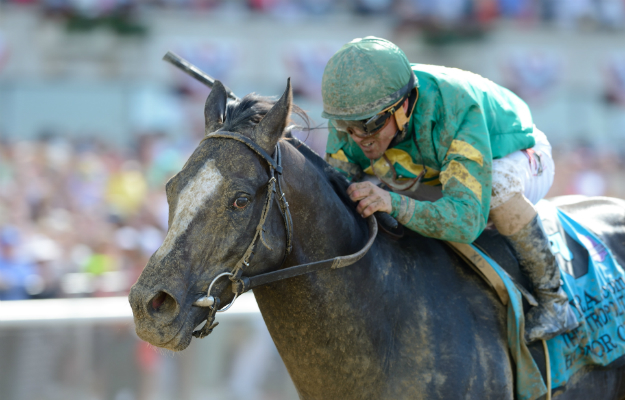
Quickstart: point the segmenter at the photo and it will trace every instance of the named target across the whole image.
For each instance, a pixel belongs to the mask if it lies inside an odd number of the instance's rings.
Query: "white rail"
[[[132,322],[133,316],[127,297],[110,297],[104,298],[55,299],[45,300],[0,301],[0,329],[8,327],[21,327],[33,325],[66,324],[82,324]],[[254,314],[260,314],[253,295],[244,295],[237,300],[231,309],[224,313],[219,314],[219,318],[231,316],[250,316]]]

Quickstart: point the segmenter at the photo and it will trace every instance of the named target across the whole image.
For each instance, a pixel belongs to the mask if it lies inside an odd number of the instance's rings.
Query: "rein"
[[[289,205],[282,190],[282,181],[281,150],[279,141],[275,147],[273,157],[252,140],[238,133],[223,131],[210,134],[205,138],[225,138],[239,141],[246,145],[264,159],[270,167],[270,177],[267,184],[267,196],[254,237],[243,256],[235,265],[232,271],[219,274],[213,279],[205,295],[192,304],[198,307],[208,307],[210,311],[205,325],[199,330],[192,333],[197,338],[203,338],[209,335],[219,323],[214,321],[216,312],[223,312],[229,309],[234,303],[238,296],[254,288],[293,277],[326,269],[336,269],[351,265],[360,260],[370,249],[377,235],[378,229],[377,221],[373,215],[367,218],[369,233],[369,239],[361,250],[351,255],[335,257],[331,259],[302,264],[250,277],[242,276],[244,267],[249,267],[256,243],[259,239],[264,246],[273,252],[273,248],[264,240],[265,223],[273,202],[275,193],[280,193],[276,197],[285,225],[286,237],[286,246],[282,265],[292,250],[293,225]],[[219,311],[220,298],[211,296],[211,290],[216,281],[225,276],[229,277],[234,295],[233,300],[225,307]]]

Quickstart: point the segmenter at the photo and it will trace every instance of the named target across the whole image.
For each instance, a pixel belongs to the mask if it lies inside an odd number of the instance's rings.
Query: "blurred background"
[[[280,95],[291,76],[296,101],[322,128],[320,84],[325,63],[341,45],[357,37],[376,35],[398,43],[411,61],[469,69],[513,90],[531,106],[536,125],[547,134],[554,148],[556,179],[549,196],[572,194],[625,197],[625,0],[40,0],[0,0],[0,399],[296,399],[296,393],[249,294],[249,307],[226,318],[210,339],[195,340],[188,351],[177,354],[156,350],[136,338],[129,310],[122,300],[163,238],[168,224],[164,182],[180,169],[203,135],[203,104],[209,90],[160,59],[170,49],[222,81],[240,96],[253,91],[263,95]],[[327,131],[320,129],[298,135],[323,155]]]

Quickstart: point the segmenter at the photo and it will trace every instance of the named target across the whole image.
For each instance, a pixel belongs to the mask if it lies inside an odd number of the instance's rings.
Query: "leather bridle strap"
[[[243,143],[259,155],[269,164],[270,178],[267,184],[267,197],[255,235],[243,256],[235,265],[231,273],[222,273],[215,277],[209,287],[205,296],[197,300],[192,304],[201,307],[208,307],[211,309],[206,323],[200,330],[192,332],[195,337],[202,338],[210,334],[217,325],[215,321],[215,313],[224,311],[230,308],[238,296],[247,291],[256,287],[308,273],[328,269],[337,269],[353,264],[362,258],[371,247],[377,235],[378,229],[377,221],[373,215],[368,217],[369,233],[369,240],[361,250],[348,256],[341,256],[326,260],[299,265],[251,277],[242,277],[243,268],[249,266],[249,261],[258,238],[269,250],[273,250],[265,241],[263,235],[265,229],[264,225],[271,207],[276,189],[276,183],[279,192],[278,199],[280,212],[284,220],[286,233],[286,243],[283,264],[292,248],[292,220],[288,204],[281,187],[282,170],[281,163],[281,149],[278,141],[275,148],[273,157],[269,156],[267,152],[249,138],[234,132],[221,131],[207,135],[205,139],[212,138],[223,138],[236,140]],[[232,283],[232,290],[235,295],[231,303],[222,310],[218,310],[220,302],[218,297],[213,298],[210,293],[215,282],[222,276],[228,276]],[[274,171],[278,173],[277,180]]]
[[[361,250],[353,254],[345,256],[339,256],[334,258],[295,266],[251,277],[243,277],[237,272],[242,271],[243,267],[249,265],[247,261],[255,242],[253,239],[244,256],[235,266],[233,272],[233,292],[238,295],[259,286],[300,275],[325,269],[338,269],[353,264],[362,258],[371,247],[377,235],[378,227],[376,218],[372,215],[367,220],[369,228],[369,240]],[[277,143],[272,157],[256,143],[247,137],[237,133],[224,131],[208,134],[206,138],[223,138],[232,139],[242,142],[258,154],[270,165],[271,177],[268,183],[268,196],[257,229],[257,234],[265,245],[271,249],[262,236],[263,226],[269,211],[272,200],[275,180],[273,170],[279,174],[277,181],[279,206],[284,219],[287,236],[285,256],[289,254],[292,248],[292,220],[288,206],[281,187],[281,177],[282,173],[280,144]]]
[[[267,197],[261,214],[261,218],[256,228],[256,232],[254,237],[243,256],[235,265],[231,273],[231,280],[234,284],[241,276],[244,267],[249,266],[249,261],[254,251],[257,239],[259,239],[269,250],[273,250],[269,244],[265,241],[263,234],[265,230],[265,222],[273,203],[273,198],[276,191],[276,182],[280,193],[278,198],[279,208],[285,224],[286,237],[286,243],[285,252],[283,260],[284,261],[292,249],[292,220],[287,202],[281,189],[281,183],[280,185],[282,171],[281,162],[281,153],[279,143],[276,144],[273,158],[262,148],[256,143],[247,137],[234,132],[223,131],[219,131],[214,133],[207,135],[205,139],[212,138],[223,138],[236,140],[244,144],[263,158],[268,163],[270,172],[270,178],[267,184]],[[278,179],[276,179],[274,172],[278,173]]]
[[[376,218],[372,214],[367,220],[369,228],[369,239],[365,246],[359,251],[351,255],[335,257],[331,259],[303,264],[279,270],[250,277],[240,277],[241,285],[240,292],[233,287],[233,291],[240,294],[256,287],[286,279],[301,275],[326,269],[339,269],[353,264],[360,260],[368,251],[374,242],[378,232],[378,227]]]

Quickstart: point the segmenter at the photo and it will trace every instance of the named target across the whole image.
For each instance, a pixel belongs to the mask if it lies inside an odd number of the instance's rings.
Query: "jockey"
[[[554,170],[550,144],[544,134],[534,126],[528,105],[510,91],[478,75],[462,70],[422,64],[410,64],[402,50],[389,41],[373,36],[347,43],[330,59],[324,71],[322,83],[323,117],[330,120],[326,160],[353,181],[348,190],[351,200],[359,202],[357,209],[364,218],[376,211],[388,212],[406,227],[425,236],[448,241],[471,243],[482,233],[490,217],[495,226],[516,252],[523,271],[531,281],[539,305],[530,309],[526,318],[526,341],[545,340],[577,327],[577,320],[560,285],[560,271],[533,204],[545,196],[553,182]],[[409,196],[420,183],[441,188],[443,197],[433,202],[415,200]],[[364,174],[377,176],[391,191],[385,190],[368,181],[360,181]]]

